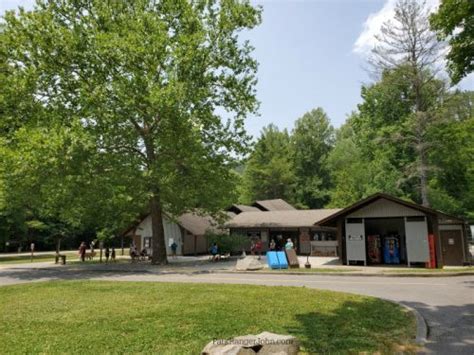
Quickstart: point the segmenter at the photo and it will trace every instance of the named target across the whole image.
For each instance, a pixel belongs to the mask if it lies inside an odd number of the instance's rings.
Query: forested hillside
[[[368,65],[375,81],[361,87],[361,102],[340,128],[335,131],[323,109],[319,107],[296,119],[292,132],[282,131],[273,125],[264,128],[245,164],[241,182],[241,202],[249,202],[256,199],[283,197],[297,206],[309,208],[343,207],[375,192],[382,191],[454,214],[474,219],[474,91],[458,91],[443,72],[441,65],[445,47],[431,30],[427,11],[422,3],[414,1],[400,1],[397,6],[395,18],[383,25]],[[456,13],[449,12],[450,2],[446,1],[438,14],[432,15],[431,20],[439,30],[449,15],[456,16],[457,26],[464,20],[468,24],[474,19],[467,3]],[[471,70],[472,66],[465,66],[466,58],[474,58],[467,50],[460,54],[465,57],[458,71],[454,60],[448,63],[454,82]],[[457,37],[457,41],[473,41],[472,27],[467,26]],[[451,47],[451,52],[462,50],[458,47]]]

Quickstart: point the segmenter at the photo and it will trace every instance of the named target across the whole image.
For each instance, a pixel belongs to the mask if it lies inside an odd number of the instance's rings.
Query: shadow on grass
[[[416,350],[413,342],[416,331],[416,325],[414,317],[404,309],[400,312],[400,308],[393,304],[377,299],[367,299],[363,301],[347,301],[332,312],[320,312],[316,311],[304,314],[297,314],[296,318],[300,326],[288,328],[288,332],[300,338],[303,350],[309,353],[358,353],[368,351],[380,351],[384,353],[391,353],[402,350],[408,352]]]

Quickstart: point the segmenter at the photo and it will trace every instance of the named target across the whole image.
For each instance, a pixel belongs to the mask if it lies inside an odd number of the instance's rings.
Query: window
[[[151,243],[152,237],[145,237],[144,240],[144,248],[151,248]]]
[[[325,232],[321,231],[319,232],[315,232],[313,235],[312,240],[315,241],[332,241],[336,240],[336,236],[335,233],[331,232]]]
[[[260,231],[256,232],[247,232],[247,236],[253,238],[260,238],[261,236],[261,235]]]
[[[406,217],[406,221],[409,222],[415,222],[424,221],[425,219],[425,217],[423,216],[412,216],[410,217]]]
[[[359,224],[363,223],[363,219],[361,218],[348,218],[346,220],[348,225],[349,224]]]

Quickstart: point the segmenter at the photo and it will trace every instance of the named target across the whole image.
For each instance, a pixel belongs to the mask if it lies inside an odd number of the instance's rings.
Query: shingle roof
[[[252,206],[245,205],[241,204],[233,204],[235,205],[231,205],[242,212],[256,211],[260,211],[259,208]]]
[[[208,230],[214,231],[218,228],[215,227],[216,223],[211,216],[201,216],[190,212],[180,215],[177,219],[179,225],[194,235],[199,236],[205,235]]]
[[[335,213],[339,212],[341,209],[319,209],[315,210],[292,210],[272,211],[250,212],[244,212],[237,215],[224,226],[229,228],[244,228],[267,227],[311,227],[321,220],[326,218]]]
[[[254,205],[263,210],[270,211],[277,211],[296,210],[296,208],[291,205],[287,202],[282,199],[275,199],[271,200],[260,200],[255,202]]]

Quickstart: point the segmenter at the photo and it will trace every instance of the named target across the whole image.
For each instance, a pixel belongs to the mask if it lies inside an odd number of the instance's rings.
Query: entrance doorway
[[[441,239],[443,260],[445,265],[452,265],[454,266],[463,265],[463,254],[462,235],[461,230],[441,230],[440,233]]]
[[[365,228],[367,259],[367,263],[370,265],[394,265],[407,264],[407,253],[406,242],[405,223],[404,218],[400,217],[401,218],[365,218]]]

